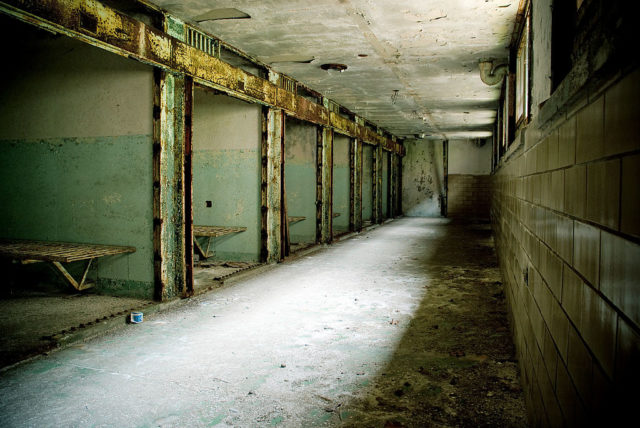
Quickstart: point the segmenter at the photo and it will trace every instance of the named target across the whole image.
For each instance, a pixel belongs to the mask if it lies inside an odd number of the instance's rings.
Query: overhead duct
[[[502,63],[494,67],[494,61],[492,60],[485,61],[484,59],[479,62],[480,75],[482,82],[488,85],[493,86],[501,82],[508,71],[508,66],[506,63]]]

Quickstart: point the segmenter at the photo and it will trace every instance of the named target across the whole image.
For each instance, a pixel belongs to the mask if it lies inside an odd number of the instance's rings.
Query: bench
[[[209,252],[212,238],[233,234],[246,231],[247,227],[237,227],[215,226],[206,226],[200,225],[198,226],[194,225],[193,228],[194,244],[199,255],[205,259],[215,255]],[[197,239],[199,237],[206,237],[207,241],[206,250],[201,246]]]
[[[306,220],[306,217],[304,216],[289,216],[288,219],[289,224],[293,224],[298,222]]]
[[[89,288],[95,284],[86,282],[86,277],[92,262],[96,258],[113,255],[131,253],[136,251],[135,247],[61,242],[21,240],[0,240],[0,256],[11,258],[25,264],[37,262],[50,262],[70,285],[79,291]],[[88,261],[78,282],[62,264],[84,260]]]

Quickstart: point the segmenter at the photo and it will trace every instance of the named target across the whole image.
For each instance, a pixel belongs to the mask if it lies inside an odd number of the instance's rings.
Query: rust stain
[[[282,88],[277,88],[277,105],[281,107],[291,113],[296,113],[297,103],[296,96],[294,93]]]
[[[121,55],[131,57],[171,72],[179,72],[224,88],[263,104],[285,110],[295,117],[320,125],[334,128],[348,135],[402,154],[393,140],[379,134],[364,126],[365,121],[357,116],[352,120],[330,112],[327,106],[315,103],[295,93],[279,88],[276,84],[248,73],[143,23],[127,16],[95,0],[50,0],[37,2],[30,0],[8,0],[0,3],[0,11],[26,22],[40,27],[54,30],[98,47],[104,48]]]

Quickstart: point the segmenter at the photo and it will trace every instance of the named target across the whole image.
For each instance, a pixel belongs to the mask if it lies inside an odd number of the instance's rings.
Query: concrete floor
[[[259,276],[199,296],[184,305],[151,315],[145,322],[72,347],[3,372],[0,379],[0,426],[293,426],[526,426],[524,410],[506,317],[504,298],[488,225],[452,225],[442,220],[403,218],[294,261],[285,263]]]
[[[0,369],[35,356],[55,349],[67,342],[79,338],[99,334],[99,330],[109,329],[125,324],[127,316],[134,310],[145,310],[155,302],[140,299],[99,295],[90,292],[79,293],[68,290],[69,286],[62,289],[50,288],[45,290],[19,289],[9,296],[5,295],[0,298]]]

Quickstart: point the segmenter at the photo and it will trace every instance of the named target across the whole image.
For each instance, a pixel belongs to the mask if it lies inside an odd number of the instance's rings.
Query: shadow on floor
[[[425,236],[432,248],[431,256],[419,253],[399,262],[398,269],[420,273],[428,272],[429,279],[424,283],[425,295],[408,325],[401,325],[399,321],[392,318],[389,322],[394,328],[405,328],[404,334],[387,365],[377,369],[377,377],[363,385],[364,389],[354,394],[356,398],[328,409],[333,424],[349,426],[410,427],[450,426],[477,427],[522,427],[528,425],[519,380],[517,364],[507,319],[505,299],[489,224],[462,224],[458,223],[439,228],[441,235]],[[406,227],[399,232],[406,233],[408,241],[413,231]]]
[[[132,310],[141,310],[153,303],[148,300],[134,298],[99,295],[88,290],[79,293],[63,282],[41,272],[47,266],[39,267],[39,271],[16,272],[17,267],[5,262],[1,268],[5,275],[0,296],[0,369],[57,348],[72,337],[76,338],[89,337],[124,323]]]
[[[194,266],[194,291],[198,293],[213,289],[222,286],[224,280],[236,274],[261,266],[263,264],[256,262],[218,261],[210,260],[212,261],[201,261]]]

